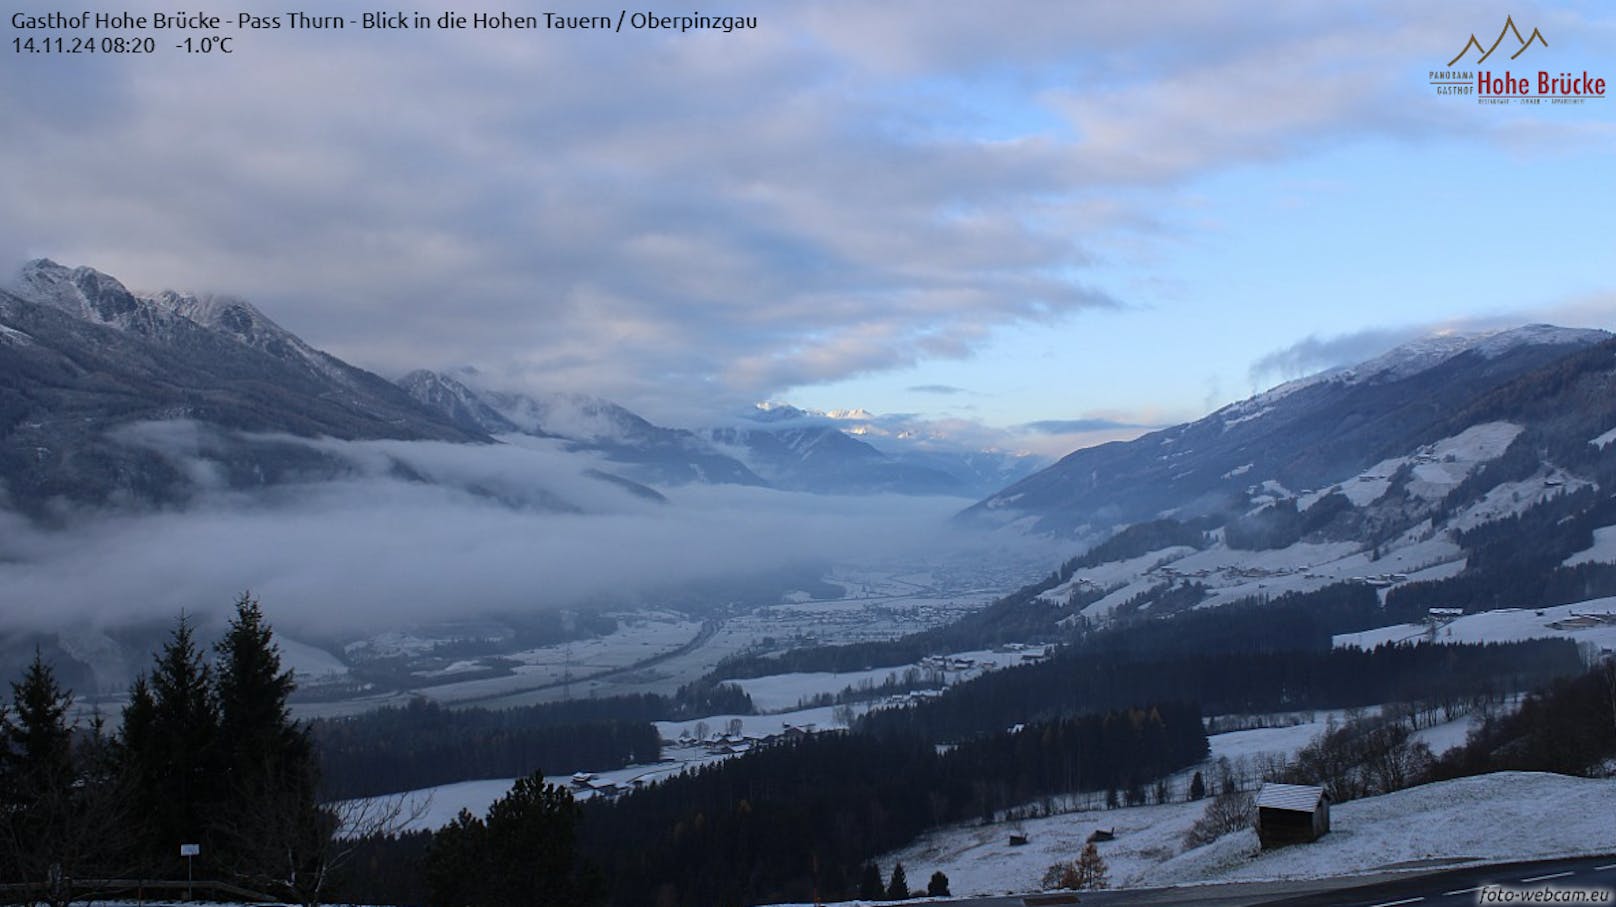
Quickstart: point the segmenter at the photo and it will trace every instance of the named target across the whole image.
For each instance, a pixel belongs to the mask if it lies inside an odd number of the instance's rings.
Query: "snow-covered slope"
[[[1185,884],[1189,882],[1316,878],[1374,871],[1415,861],[1498,862],[1613,852],[1616,848],[1616,780],[1578,778],[1544,773],[1504,772],[1440,782],[1337,805],[1331,809],[1331,832],[1313,844],[1260,852],[1254,831],[1241,832],[1162,863],[1147,874],[1151,884]]]
[[[1492,862],[1611,852],[1616,846],[1616,780],[1596,780],[1538,773],[1509,772],[1441,782],[1337,805],[1331,811],[1332,831],[1314,844],[1260,852],[1254,831],[1239,832],[1193,850],[1184,850],[1183,837],[1205,808],[1206,801],[1063,814],[1006,825],[956,827],[935,832],[878,861],[884,869],[901,860],[912,878],[924,878],[937,869],[948,875],[955,896],[1035,892],[1048,865],[1074,858],[1094,830],[1114,830],[1116,839],[1098,845],[1113,887],[1159,887],[1226,881],[1317,878],[1375,872],[1419,860]],[[1027,846],[1009,847],[1009,832],[1027,835]],[[1531,830],[1527,833],[1501,833],[1501,829]]]

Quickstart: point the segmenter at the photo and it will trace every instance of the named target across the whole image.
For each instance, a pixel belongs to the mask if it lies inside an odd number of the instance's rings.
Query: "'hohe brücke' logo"
[[[1537,27],[1532,28],[1529,35],[1523,34],[1511,16],[1506,16],[1504,24],[1490,45],[1484,46],[1473,31],[1460,50],[1447,62],[1444,70],[1429,72],[1429,81],[1438,95],[1474,96],[1481,104],[1577,104],[1606,98],[1606,78],[1592,76],[1586,69],[1580,72],[1539,70],[1535,72],[1453,69],[1463,61],[1477,68],[1498,53],[1501,61],[1505,53],[1508,61],[1516,60],[1532,48],[1548,49],[1549,43]],[[1466,61],[1473,54],[1476,59]]]

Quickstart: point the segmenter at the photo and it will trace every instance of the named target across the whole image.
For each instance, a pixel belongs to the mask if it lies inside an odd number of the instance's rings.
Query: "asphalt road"
[[[1086,907],[1128,907],[1170,905],[1208,905],[1212,907],[1412,907],[1459,907],[1478,903],[1480,889],[1491,884],[1515,888],[1584,888],[1608,892],[1606,903],[1616,907],[1616,854],[1602,856],[1474,866],[1451,869],[1413,869],[1375,875],[1286,882],[1231,883],[1169,888],[1097,891],[1057,895],[1053,893],[959,899],[930,903],[963,907],[1058,907],[1065,904],[1080,904]]]

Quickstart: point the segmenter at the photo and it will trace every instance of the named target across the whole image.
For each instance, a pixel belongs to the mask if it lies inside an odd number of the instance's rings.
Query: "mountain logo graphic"
[[[1519,46],[1509,59],[1516,59],[1534,43],[1547,47],[1546,41],[1535,26],[1532,31],[1530,37],[1523,37],[1519,29],[1513,21],[1512,17],[1507,16],[1504,25],[1496,39],[1484,50],[1473,32],[1462,50],[1447,63],[1450,68],[1473,49],[1482,55],[1474,63],[1479,64],[1486,61],[1500,46],[1508,35],[1512,35]]]

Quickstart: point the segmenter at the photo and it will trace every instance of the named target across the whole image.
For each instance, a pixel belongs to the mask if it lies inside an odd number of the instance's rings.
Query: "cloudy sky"
[[[1365,357],[1423,331],[1539,321],[1616,326],[1615,205],[1616,100],[1565,106],[1486,105],[1436,94],[1428,80],[1475,34],[1489,44],[1508,16],[1546,39],[1511,62],[1500,53],[1485,68],[1588,72],[1616,84],[1616,17],[1607,3],[933,2],[740,2],[700,11],[757,16],[757,30],[718,32],[236,32],[231,56],[187,57],[161,34],[158,54],[131,57],[6,54],[0,66],[0,257],[93,265],[137,288],[237,292],[316,345],[384,374],[470,363],[507,385],[602,393],[665,423],[700,424],[758,400],[912,415],[945,430],[1058,449],[1189,418],[1294,375]],[[617,14],[615,6],[555,3],[553,12]],[[285,4],[238,7],[284,17]],[[355,15],[374,7],[320,4]],[[24,14],[56,8],[22,1]]]

